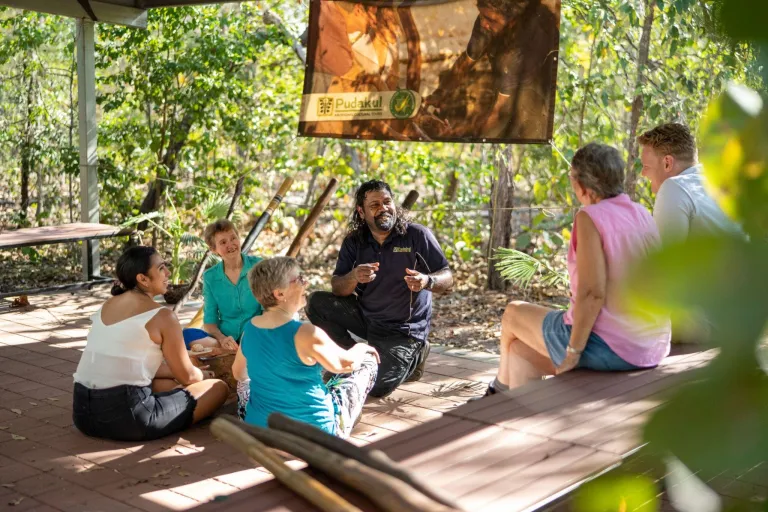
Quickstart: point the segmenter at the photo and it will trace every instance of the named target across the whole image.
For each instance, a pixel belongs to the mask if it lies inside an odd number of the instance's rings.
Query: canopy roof
[[[238,1],[236,0],[0,0],[0,5],[75,18],[83,18],[96,21],[125,25],[140,28],[146,28],[147,19],[146,14],[147,9],[163,7],[175,7],[202,4],[224,3]]]

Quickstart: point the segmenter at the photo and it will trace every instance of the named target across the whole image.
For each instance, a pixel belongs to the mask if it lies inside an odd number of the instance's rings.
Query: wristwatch
[[[435,283],[435,279],[432,277],[428,275],[427,274],[428,280],[428,284],[423,288],[427,290],[432,290]]]
[[[581,350],[577,350],[570,346],[570,344],[566,346],[566,351],[569,353],[577,355],[581,355],[583,353],[583,349]]]

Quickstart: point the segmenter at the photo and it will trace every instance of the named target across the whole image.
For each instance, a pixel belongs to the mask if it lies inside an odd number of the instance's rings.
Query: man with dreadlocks
[[[349,333],[364,340],[377,349],[381,360],[375,384],[369,395],[380,397],[390,394],[403,382],[421,379],[429,350],[428,336],[432,309],[432,293],[447,291],[452,286],[453,278],[446,259],[434,235],[424,226],[410,222],[396,206],[389,185],[383,181],[371,180],[361,185],[356,194],[356,207],[350,222],[350,230],[341,247],[332,281],[332,292],[315,292],[309,298],[306,313],[311,322],[324,330],[342,348],[348,349],[356,343]]]

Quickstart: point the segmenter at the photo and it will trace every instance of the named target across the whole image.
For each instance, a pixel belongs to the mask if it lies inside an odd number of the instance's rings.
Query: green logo
[[[322,97],[318,99],[317,106],[317,116],[320,117],[330,116],[333,115],[333,98],[329,97]]]
[[[396,119],[408,119],[413,113],[416,106],[416,98],[412,91],[405,89],[400,89],[393,94],[390,101],[389,107],[392,114]]]
[[[411,252],[411,248],[409,247],[394,247],[393,250],[394,253],[409,253]]]

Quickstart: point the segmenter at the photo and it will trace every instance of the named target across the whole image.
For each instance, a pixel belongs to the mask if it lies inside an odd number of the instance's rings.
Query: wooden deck
[[[714,354],[706,352],[673,355],[657,370],[614,374],[575,372],[532,384],[521,389],[467,404],[467,398],[480,394],[496,372],[497,356],[434,347],[423,380],[405,385],[386,400],[370,400],[351,441],[381,449],[457,499],[467,511],[568,510],[568,503],[556,500],[593,475],[616,466],[639,446],[638,431],[647,415],[663,401],[664,393],[679,383],[683,373],[703,366]],[[85,437],[71,425],[72,375],[85,343],[90,316],[105,298],[103,293],[82,292],[76,295],[36,296],[36,308],[23,311],[0,309],[0,509],[49,511],[122,510],[166,511],[191,509],[241,511],[307,511],[313,508],[274,481],[270,474],[210,435],[207,422],[177,436],[146,443],[117,443]],[[725,473],[711,480],[711,485],[727,499],[747,503],[768,497],[768,466],[763,465],[744,475]],[[375,510],[358,496],[350,498],[365,510]],[[181,317],[191,317],[192,307]]]
[[[370,447],[383,450],[393,459],[401,462],[455,499],[466,511],[526,511],[541,508],[572,490],[589,478],[620,465],[623,459],[640,447],[639,430],[648,414],[663,402],[663,394],[682,380],[682,373],[705,365],[713,356],[712,352],[672,355],[656,370],[614,374],[576,371],[458,407],[432,401],[431,406],[442,408],[442,417],[375,443]],[[268,482],[239,493],[220,503],[209,504],[200,510],[257,511],[295,511],[316,510],[274,482]],[[370,503],[354,498],[363,510],[375,510]],[[415,403],[427,404],[427,399],[415,399]]]
[[[212,437],[205,422],[179,435],[147,443],[119,443],[85,437],[73,427],[71,417],[72,376],[84,346],[92,314],[108,295],[101,291],[68,295],[38,296],[33,299],[34,308],[10,310],[7,302],[0,301],[0,509],[53,511],[142,510],[149,511],[186,510],[271,480],[272,476],[245,457]],[[497,358],[489,353],[460,353],[445,356],[441,347],[434,347],[428,363],[430,367],[422,381],[408,384],[388,399],[371,401],[366,406],[363,419],[354,432],[353,442],[363,445],[384,439],[436,418],[482,392],[495,373]],[[196,308],[189,307],[181,314],[181,318],[191,318]]]

